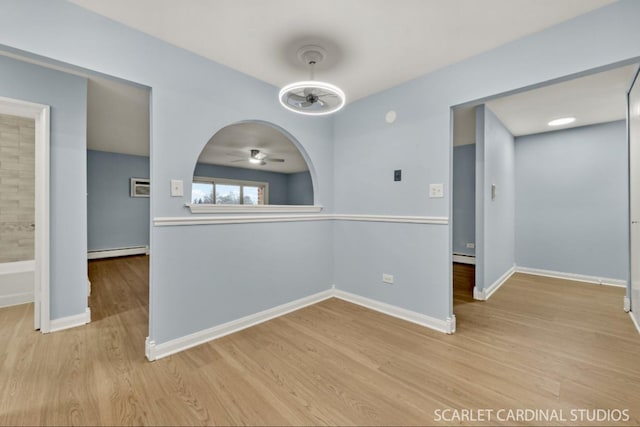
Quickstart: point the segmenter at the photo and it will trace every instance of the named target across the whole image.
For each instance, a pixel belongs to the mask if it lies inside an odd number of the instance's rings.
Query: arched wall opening
[[[190,200],[192,205],[238,205],[257,206],[261,205],[296,206],[313,205],[316,185],[315,172],[308,155],[299,141],[283,128],[270,122],[255,120],[245,120],[228,125],[218,130],[207,142],[202,149],[194,167]]]

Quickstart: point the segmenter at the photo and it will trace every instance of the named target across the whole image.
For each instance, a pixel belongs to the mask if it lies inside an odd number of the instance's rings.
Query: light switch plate
[[[429,187],[429,197],[432,198],[443,198],[444,196],[444,185],[442,184],[430,184]]]
[[[171,197],[182,197],[184,193],[183,192],[183,181],[181,180],[171,180]]]

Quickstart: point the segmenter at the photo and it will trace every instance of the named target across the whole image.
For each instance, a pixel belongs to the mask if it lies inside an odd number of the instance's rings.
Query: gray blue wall
[[[266,121],[286,129],[300,144],[314,177],[315,201],[329,213],[406,215],[450,217],[451,171],[451,107],[506,92],[640,57],[640,28],[637,24],[640,2],[623,0],[366,98],[353,102],[333,117],[301,117],[282,109],[275,101],[279,89],[60,0],[5,0],[0,18],[0,41],[11,47],[143,84],[152,88],[151,207],[152,218],[190,216],[184,198],[169,196],[170,179],[183,179],[187,195],[195,162],[208,139],[222,127],[249,119]],[[276,305],[329,288],[330,284],[441,319],[452,315],[451,274],[451,233],[448,225],[348,222],[331,222],[173,226],[153,226],[151,236],[150,339],[160,343]],[[260,268],[280,265],[288,274],[254,276],[244,271],[238,281],[237,270],[250,260]],[[388,287],[372,276],[383,268],[403,281]],[[445,198],[428,199],[428,183],[444,183]],[[277,251],[254,243],[256,232],[267,242],[277,241]],[[86,297],[86,289],[74,289],[59,298]],[[81,232],[81,225],[66,224],[57,233]],[[384,122],[386,111],[395,110],[398,118],[392,125]],[[81,211],[84,200],[75,200],[64,209]],[[403,182],[393,182],[393,169],[403,169]],[[390,258],[380,268],[381,253]],[[243,298],[232,293],[237,283]]]
[[[288,204],[295,205],[314,205],[313,194],[313,185],[310,174],[307,172],[296,173],[288,174],[287,178]]]
[[[50,297],[50,314],[52,320],[85,313],[87,305],[87,244],[86,165],[86,125],[87,81],[83,78],[0,56],[0,96],[22,100],[51,106],[50,115]],[[4,9],[1,20],[6,17]]]
[[[518,266],[561,272],[624,280],[628,280],[628,162],[625,121],[618,121],[609,123],[526,136],[516,138],[516,261]]]
[[[91,251],[149,245],[149,198],[142,198],[130,197],[130,178],[149,178],[149,158],[145,156],[138,156],[87,150],[87,203],[88,225],[88,250]]]
[[[515,153],[514,138],[493,112],[482,104],[476,108],[476,219],[476,287],[480,290],[486,289],[494,284],[515,265]],[[492,198],[492,185],[496,187],[496,197]]]
[[[475,255],[475,249],[465,247],[469,243],[475,243],[475,155],[476,147],[474,143],[469,145],[457,146],[453,147],[453,179],[452,184],[453,198],[452,202],[453,254]]]
[[[287,174],[244,168],[240,168],[198,163],[194,172],[194,176],[223,178],[231,179],[266,182],[269,182],[269,204],[278,205],[313,204],[313,189],[311,183],[311,178],[309,172],[303,172],[296,174]]]

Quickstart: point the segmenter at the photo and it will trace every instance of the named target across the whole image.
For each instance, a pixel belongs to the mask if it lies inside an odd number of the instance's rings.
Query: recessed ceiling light
[[[561,118],[555,119],[548,122],[548,126],[559,126],[568,124],[572,123],[577,119],[574,117],[565,117]]]

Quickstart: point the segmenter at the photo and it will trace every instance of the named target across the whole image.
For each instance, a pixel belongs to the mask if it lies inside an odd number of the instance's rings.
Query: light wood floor
[[[144,359],[144,339],[147,334],[147,259],[143,256],[90,262],[93,323],[83,327],[47,335],[31,331],[33,312],[30,304],[0,310],[0,424],[5,425],[325,425],[434,425],[434,409],[530,408],[534,409],[625,408],[631,411],[630,425],[640,424],[640,337],[621,308],[623,290],[517,274],[487,302],[472,302],[468,287],[472,270],[456,269],[456,306],[458,333],[448,336],[335,299],[323,302],[151,364]]]

